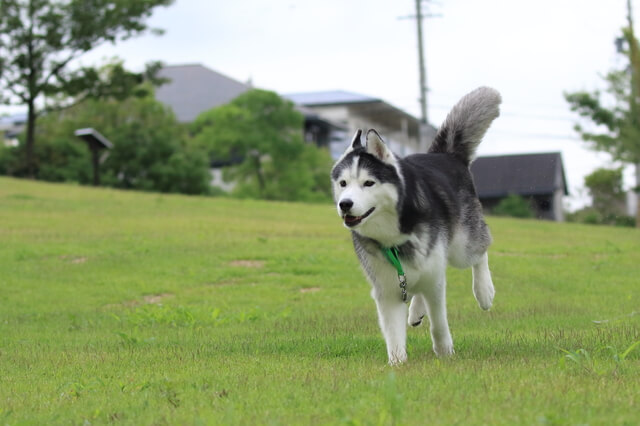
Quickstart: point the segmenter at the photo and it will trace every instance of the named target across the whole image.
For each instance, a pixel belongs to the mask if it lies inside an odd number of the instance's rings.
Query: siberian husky
[[[424,316],[428,315],[434,353],[440,357],[454,354],[454,347],[447,320],[445,292],[447,264],[460,268],[472,268],[472,289],[479,306],[486,311],[491,307],[495,293],[489,268],[487,250],[491,242],[491,235],[482,215],[482,210],[469,169],[477,147],[494,119],[499,116],[500,94],[492,88],[481,87],[464,96],[449,113],[426,154],[416,154],[401,158],[392,153],[375,130],[368,130],[364,146],[361,139],[362,129],[356,132],[349,147],[333,167],[331,174],[336,205],[345,227],[350,230],[356,254],[372,287],[371,295],[377,306],[380,327],[386,342],[389,364],[406,362],[406,333],[407,307],[404,302],[409,301],[408,324],[415,327],[421,324]]]

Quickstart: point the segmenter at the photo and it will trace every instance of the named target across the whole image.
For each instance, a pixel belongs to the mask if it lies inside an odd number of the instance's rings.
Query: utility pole
[[[421,116],[419,122],[419,149],[424,152],[428,147],[430,135],[428,129],[428,119],[427,96],[428,88],[425,61],[423,34],[423,18],[441,16],[428,13],[423,15],[422,8],[422,0],[415,0],[416,15],[404,17],[403,18],[416,19],[417,29],[418,48],[419,70],[419,99],[421,112]]]
[[[428,122],[427,109],[427,86],[426,71],[424,57],[422,23],[424,16],[421,9],[421,4],[422,0],[415,0],[416,8],[416,18],[417,28],[418,46],[419,68],[420,84],[419,88],[420,92],[420,98],[419,98],[421,110],[421,127],[425,127]]]

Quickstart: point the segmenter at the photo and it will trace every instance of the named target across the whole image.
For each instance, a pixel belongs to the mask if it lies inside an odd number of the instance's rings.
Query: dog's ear
[[[357,129],[352,139],[351,146],[351,150],[352,150],[363,147],[361,139],[362,133],[362,129]]]
[[[376,130],[370,129],[367,133],[366,140],[367,138],[366,151],[386,163],[390,163],[394,161],[394,155],[388,148]]]

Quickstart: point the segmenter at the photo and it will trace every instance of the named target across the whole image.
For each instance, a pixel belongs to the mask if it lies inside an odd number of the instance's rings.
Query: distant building
[[[24,130],[27,119],[27,113],[16,113],[9,115],[0,117],[0,142],[3,142],[7,146],[18,146],[18,135]]]
[[[287,94],[283,96],[317,114],[327,120],[342,125],[344,131],[335,133],[331,138],[330,150],[333,157],[338,158],[345,149],[353,133],[359,128],[366,130],[374,127],[389,144],[392,150],[399,155],[403,156],[417,152],[424,152],[433,139],[436,130],[433,126],[427,125],[424,138],[420,141],[420,131],[421,123],[417,118],[380,99],[345,91],[325,91],[291,94]]]
[[[562,200],[568,193],[561,153],[543,153],[536,154],[510,155],[479,157],[472,164],[471,168],[479,198],[485,211],[489,212],[503,199],[512,194],[518,195],[529,200],[534,216],[540,219],[560,221],[564,220]]]

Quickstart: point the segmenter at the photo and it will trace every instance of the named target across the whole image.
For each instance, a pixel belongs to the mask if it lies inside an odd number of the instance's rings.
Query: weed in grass
[[[121,338],[124,344],[130,347],[146,344],[153,343],[156,339],[155,337],[151,337],[146,339],[142,339],[122,332],[116,332],[115,334]]]
[[[609,349],[613,359],[617,362],[619,363],[624,362],[629,354],[635,349],[640,346],[640,341],[637,341],[631,345],[625,350],[621,353],[618,353],[617,349],[613,346],[606,346],[606,349]]]
[[[565,360],[569,360],[583,371],[597,376],[610,375],[616,375],[624,372],[625,362],[627,357],[636,347],[640,346],[640,341],[637,341],[620,353],[614,346],[609,345],[599,348],[593,356],[583,348],[578,349],[574,351],[560,348],[565,354],[561,361],[561,365],[565,366]]]
[[[596,367],[596,362],[592,358],[588,351],[582,348],[573,351],[560,348],[561,351],[565,353],[565,356],[561,360],[561,365],[565,366],[564,365],[564,360],[569,360],[579,366],[583,370],[589,373],[599,374],[600,372]]]

